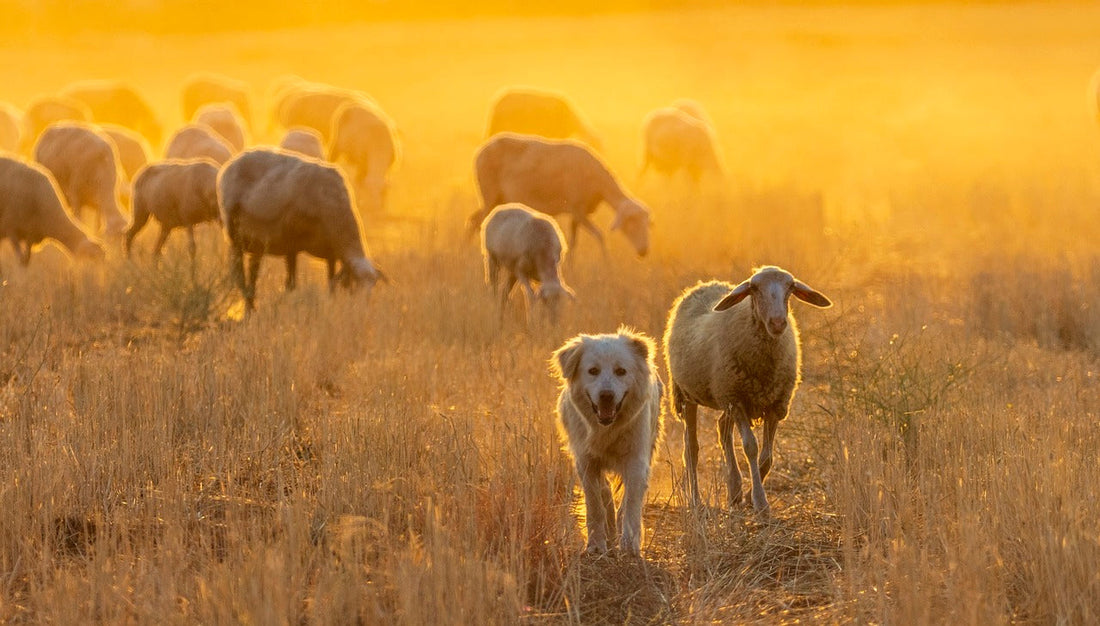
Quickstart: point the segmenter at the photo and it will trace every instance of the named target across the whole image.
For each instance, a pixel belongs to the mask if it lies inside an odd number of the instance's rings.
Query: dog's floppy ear
[[[624,328],[620,328],[619,332],[623,334],[626,341],[632,352],[634,352],[643,362],[650,363],[654,357],[656,350],[656,345],[654,341],[645,335],[636,334]]]
[[[579,366],[583,352],[583,340],[580,335],[569,340],[561,347],[554,352],[550,361],[551,369],[558,377],[564,380],[571,380],[575,375]]]

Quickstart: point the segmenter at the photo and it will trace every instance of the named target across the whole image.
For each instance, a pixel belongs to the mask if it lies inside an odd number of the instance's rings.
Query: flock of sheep
[[[10,240],[22,265],[29,262],[33,247],[49,237],[80,259],[103,259],[105,242],[120,242],[129,256],[135,238],[152,217],[161,227],[153,252],[159,255],[172,229],[187,229],[195,256],[194,226],[219,221],[230,246],[229,269],[250,311],[255,306],[257,274],[265,254],[286,259],[286,289],[295,288],[297,256],[303,252],[326,261],[330,286],[371,286],[387,277],[368,257],[360,215],[382,209],[391,171],[401,155],[393,121],[363,92],[291,78],[281,79],[271,88],[271,115],[260,130],[246,84],[221,75],[203,74],[188,78],[180,97],[185,124],[163,141],[163,158],[152,158],[164,135],[153,109],[134,88],[115,81],[82,82],[31,102],[23,111],[0,103],[0,239]],[[696,414],[699,405],[722,411],[718,430],[726,461],[729,504],[741,501],[741,477],[733,451],[732,428],[737,425],[750,471],[752,504],[760,512],[769,509],[762,482],[769,471],[776,425],[785,417],[800,375],[798,332],[789,310],[790,296],[823,308],[830,300],[781,269],[768,265],[738,285],[710,281],[689,289],[673,304],[664,341],[669,386],[667,395],[654,366],[655,342],[623,328],[615,335],[578,335],[556,352],[552,361],[564,384],[558,412],[589,506],[589,551],[604,552],[608,537],[620,536],[623,551],[639,553],[641,505],[661,424],[663,397],[685,422],[684,462],[692,504],[698,504]],[[650,210],[626,190],[599,155],[599,137],[564,96],[552,92],[515,88],[502,91],[492,103],[486,141],[475,154],[474,167],[482,203],[468,219],[469,234],[480,233],[487,283],[499,294],[501,323],[511,292],[518,283],[532,306],[541,302],[554,322],[561,300],[576,297],[561,275],[562,261],[583,228],[603,246],[603,236],[590,217],[604,203],[615,212],[611,229],[620,231],[641,257],[649,250]],[[685,173],[693,180],[723,175],[717,140],[710,120],[698,104],[683,99],[651,113],[644,121],[642,172]],[[604,472],[618,473],[627,491],[617,517]],[[279,137],[278,146],[253,145],[252,135]],[[763,444],[758,448],[752,426],[763,421]],[[569,242],[555,218],[567,214]]]

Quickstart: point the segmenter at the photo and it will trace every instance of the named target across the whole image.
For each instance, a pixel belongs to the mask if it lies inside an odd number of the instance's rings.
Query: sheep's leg
[[[516,283],[516,278],[514,274],[510,274],[505,280],[500,293],[500,301],[499,320],[501,325],[503,327],[505,310],[510,295]]]
[[[486,260],[486,277],[494,294],[497,292],[500,272],[500,265],[494,254],[489,254]]]
[[[193,225],[187,227],[187,231],[189,244],[189,252],[192,263],[193,270],[197,256],[197,246],[194,229]]]
[[[296,269],[297,253],[291,253],[286,255],[286,269],[287,273],[285,287],[286,291],[291,291],[295,289],[296,285]]]
[[[742,415],[736,420],[739,428],[743,450],[749,466],[752,483],[752,502],[755,510],[759,512],[767,512],[769,505],[765,493],[757,460],[758,450],[758,444],[749,419]]]
[[[247,286],[245,291],[246,305],[249,310],[255,309],[255,296],[259,270],[263,256],[263,253],[252,253],[249,259],[247,282]]]
[[[731,509],[742,501],[742,494],[741,487],[742,477],[737,463],[733,440],[733,414],[731,410],[726,410],[721,415],[718,421],[718,436],[724,455],[726,466],[726,481],[728,502]]]
[[[19,240],[14,234],[9,237],[20,263],[24,267],[29,265],[31,250],[30,244]]]
[[[698,405],[692,402],[685,402],[682,415],[684,426],[684,444],[683,457],[691,504],[697,508],[700,504],[700,499],[697,478],[697,465],[699,448],[697,434],[697,413]]]
[[[762,481],[767,477],[772,465],[772,453],[775,433],[780,419],[770,417],[765,417],[764,424],[763,434],[758,462]]]
[[[620,548],[623,553],[633,556],[640,556],[640,547],[642,530],[641,519],[644,497],[649,481],[649,464],[638,460],[625,470],[623,477],[623,498],[619,509],[618,520],[621,526],[620,543]]]
[[[162,252],[162,250],[170,233],[169,227],[161,223],[158,238],[154,247],[154,253],[153,251],[154,258],[159,258]]]
[[[126,232],[124,243],[126,256],[128,257],[131,255],[131,251],[133,240],[139,232],[146,224],[150,216],[149,212],[141,210],[134,210],[133,222]]]
[[[524,292],[525,298],[525,318],[528,322],[530,319],[530,312],[536,302],[536,295],[532,286],[526,277],[522,275],[518,277],[518,282]]]
[[[588,232],[596,239],[605,258],[607,254],[607,248],[602,234],[596,226],[589,220],[587,216],[583,216],[579,218],[579,226],[583,227]],[[576,231],[577,221],[575,217],[574,226],[574,232]],[[576,238],[574,234],[574,245]]]
[[[331,294],[335,291],[336,283],[336,260],[331,258],[326,260],[326,265],[327,277]]]
[[[594,554],[602,554],[607,552],[607,536],[613,532],[614,524],[614,508],[610,506],[611,518],[608,518],[608,503],[611,499],[610,486],[598,464],[579,458],[576,463],[576,469],[580,478],[585,500],[587,539],[586,552]]]
[[[242,249],[236,245],[232,245],[230,253],[230,268],[231,276],[234,282],[241,291],[247,302],[248,296],[247,284],[243,259],[244,254]]]

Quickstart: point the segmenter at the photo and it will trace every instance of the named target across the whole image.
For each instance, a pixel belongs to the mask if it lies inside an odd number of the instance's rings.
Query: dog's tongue
[[[601,422],[606,423],[610,423],[615,418],[617,406],[613,398],[601,398],[597,405],[598,409],[598,416]]]

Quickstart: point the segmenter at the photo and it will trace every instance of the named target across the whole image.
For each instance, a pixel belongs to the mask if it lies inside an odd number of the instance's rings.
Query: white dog
[[[563,382],[558,404],[561,432],[574,461],[584,491],[588,537],[586,551],[597,554],[606,553],[609,538],[613,541],[616,534],[616,514],[611,490],[605,471],[613,472],[622,479],[623,495],[618,517],[621,551],[631,555],[640,555],[642,507],[661,427],[661,397],[663,389],[654,364],[655,343],[648,337],[620,327],[618,334],[579,335],[569,340],[554,353],[550,366]]]

